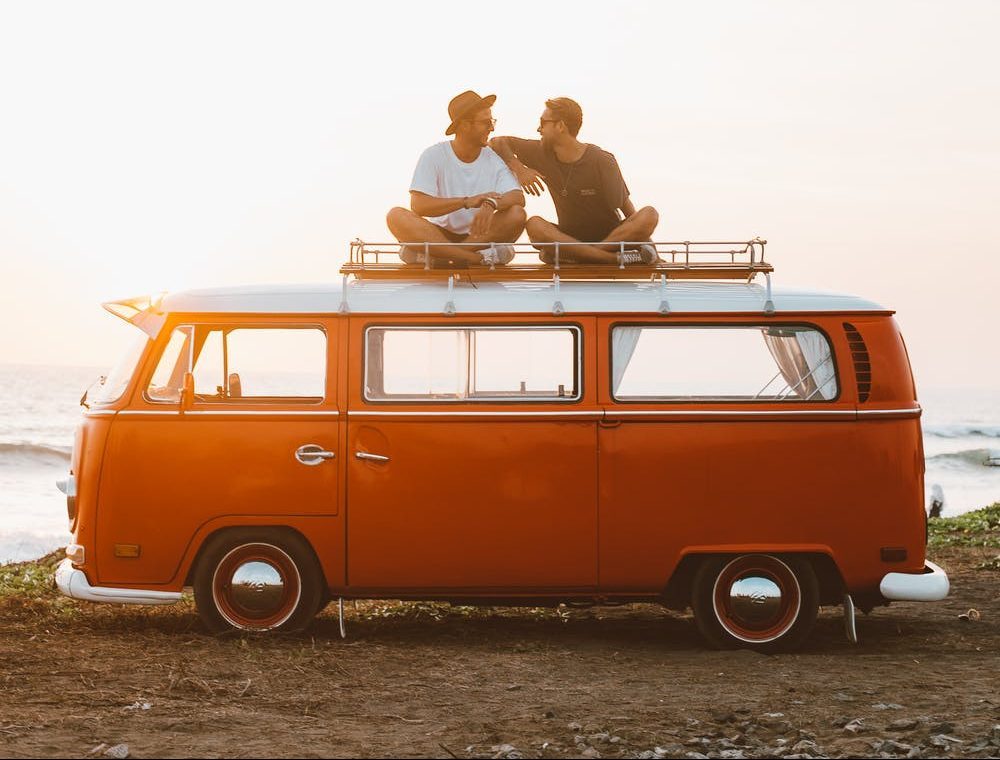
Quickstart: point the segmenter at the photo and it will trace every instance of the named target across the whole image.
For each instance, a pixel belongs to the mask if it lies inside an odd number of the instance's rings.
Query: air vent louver
[[[859,402],[863,403],[867,401],[870,395],[872,379],[870,357],[865,343],[860,333],[854,325],[849,323],[843,323],[850,348],[855,371],[859,397]]]

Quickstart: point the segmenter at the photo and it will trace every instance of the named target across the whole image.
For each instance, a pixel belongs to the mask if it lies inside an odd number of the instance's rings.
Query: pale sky
[[[350,11],[339,3],[53,3],[33,1],[0,4],[0,361],[109,366],[131,338],[130,329],[99,307],[103,300],[203,286],[335,280],[351,239],[386,240],[385,211],[408,202],[407,186],[420,150],[445,138],[448,100],[465,89],[496,95],[497,134],[532,136],[546,97],[571,96],[584,107],[582,138],[616,154],[637,206],[653,205],[661,212],[657,240],[766,238],[777,284],[857,293],[897,310],[920,386],[996,385],[1000,364],[996,302],[1000,251],[1000,3],[608,3],[356,3]],[[528,212],[555,218],[549,198],[529,199]]]

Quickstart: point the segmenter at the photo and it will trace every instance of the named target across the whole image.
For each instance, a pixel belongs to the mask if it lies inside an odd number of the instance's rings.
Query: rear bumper
[[[92,586],[83,572],[73,567],[71,561],[67,558],[60,563],[55,574],[55,583],[62,594],[73,598],[96,602],[124,604],[139,604],[148,605],[169,604],[179,601],[182,596],[181,592],[152,591],[148,590]]]
[[[930,561],[925,561],[924,573],[901,573],[895,572],[886,574],[880,582],[880,592],[885,599],[892,601],[937,601],[943,599],[948,595],[950,587],[948,577],[941,567]]]

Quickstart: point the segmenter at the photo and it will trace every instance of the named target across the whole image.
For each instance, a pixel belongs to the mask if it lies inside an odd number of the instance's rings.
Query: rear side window
[[[659,400],[744,401],[830,401],[837,397],[839,390],[830,344],[823,333],[809,326],[615,326],[612,331],[612,391],[615,399],[625,401]]]
[[[513,327],[470,327],[444,328],[370,327],[366,332],[365,370],[365,399],[375,401],[535,401],[546,400],[571,401],[580,399],[580,333],[577,327]]]
[[[218,327],[201,325],[175,327],[162,353],[146,392],[149,400],[176,403],[180,398],[184,374],[190,371],[195,378],[195,401],[212,403],[283,402],[317,403],[324,399],[326,371],[326,336],[322,329],[314,327],[292,328]]]

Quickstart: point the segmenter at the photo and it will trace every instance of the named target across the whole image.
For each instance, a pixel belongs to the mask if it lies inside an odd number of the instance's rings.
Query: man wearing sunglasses
[[[540,217],[528,218],[526,225],[529,237],[539,250],[541,260],[550,264],[554,262],[554,243],[559,242],[560,262],[588,264],[618,264],[623,242],[634,244],[626,247],[621,264],[654,264],[658,259],[654,246],[642,242],[650,241],[658,220],[658,212],[650,205],[636,210],[614,155],[594,145],[580,142],[577,138],[582,122],[582,108],[570,98],[547,99],[538,128],[541,140],[530,140],[513,137],[494,137],[489,144],[511,169],[523,189],[536,196],[542,195],[544,181],[554,202],[559,224],[554,224]]]
[[[448,107],[451,123],[444,134],[454,136],[453,140],[440,142],[425,150],[418,161],[410,186],[410,208],[393,207],[387,215],[387,224],[393,235],[403,244],[399,255],[406,263],[425,264],[424,252],[430,253],[432,266],[496,265],[509,263],[514,254],[511,244],[522,234],[525,224],[524,196],[517,181],[507,166],[487,144],[495,125],[491,110],[495,94],[483,98],[470,90],[453,98]]]

